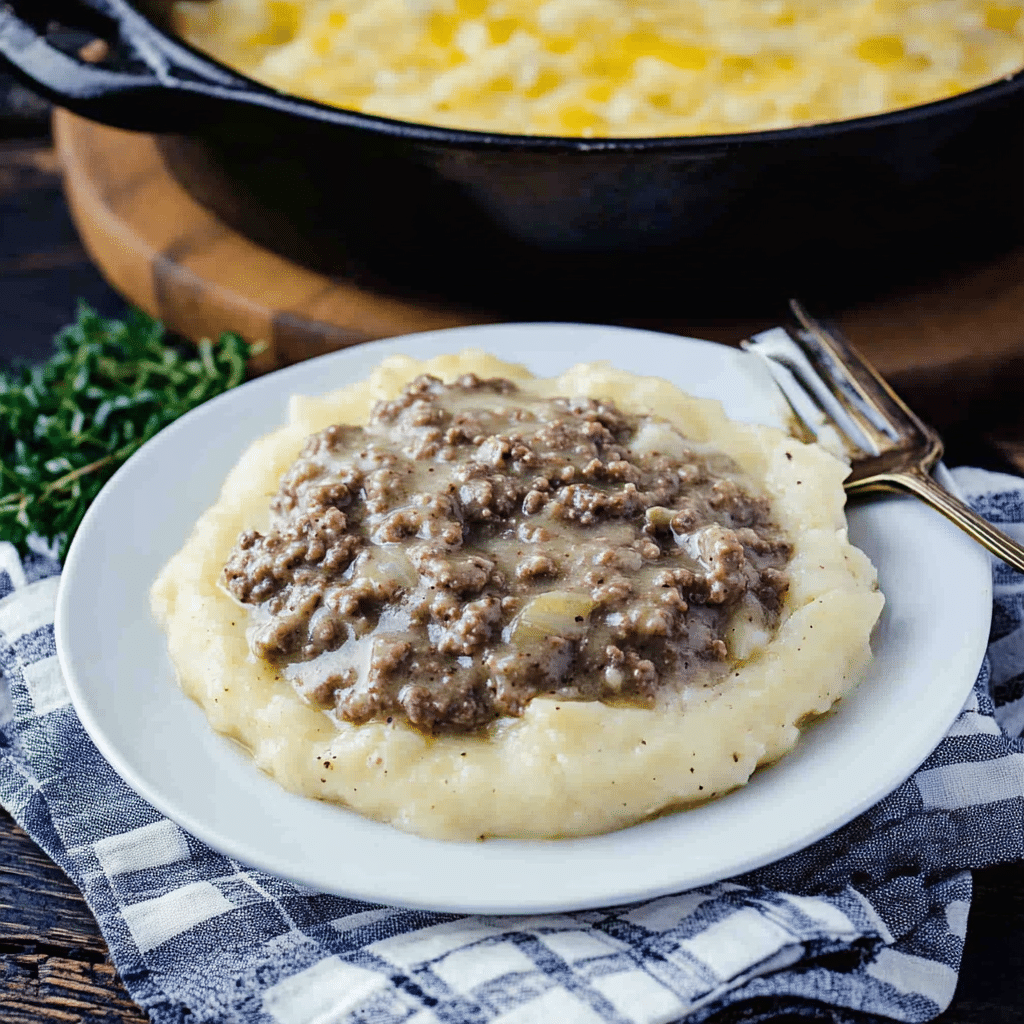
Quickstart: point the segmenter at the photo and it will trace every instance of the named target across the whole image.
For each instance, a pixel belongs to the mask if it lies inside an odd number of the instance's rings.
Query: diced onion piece
[[[652,506],[646,510],[645,517],[647,522],[657,528],[668,528],[677,511],[663,506]]]
[[[537,596],[524,606],[513,624],[510,639],[513,644],[525,644],[538,642],[549,636],[558,636],[573,640],[582,637],[587,629],[589,615],[596,604],[589,595],[567,591],[551,591]]]
[[[392,583],[407,589],[415,587],[419,581],[419,574],[404,553],[397,548],[390,547],[367,551],[366,561],[360,567],[360,573],[373,582],[387,586]]]

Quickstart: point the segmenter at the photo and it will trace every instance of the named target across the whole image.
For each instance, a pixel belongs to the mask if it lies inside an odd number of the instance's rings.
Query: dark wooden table
[[[17,90],[11,100],[10,85],[0,77],[0,310],[0,358],[40,359],[49,353],[52,335],[73,316],[75,303],[81,297],[106,315],[120,315],[125,305],[94,270],[79,242],[64,203],[59,171],[46,131],[45,109]],[[4,812],[0,811],[0,1022],[139,1022],[148,1019],[131,1001],[107,959],[107,949],[94,920],[76,889]],[[938,1019],[946,1024],[1024,1024],[1024,862],[977,871],[962,974],[952,1007]],[[950,461],[1024,472],[1024,408],[994,404],[988,411],[974,402],[969,420],[942,423],[950,445]],[[722,1015],[731,1022],[744,1019],[743,1010]],[[942,406],[923,410],[942,420]]]

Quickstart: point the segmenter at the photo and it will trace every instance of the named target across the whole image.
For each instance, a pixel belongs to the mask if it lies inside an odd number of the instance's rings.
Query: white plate
[[[378,902],[451,911],[491,913],[534,913],[608,905],[666,894],[745,872],[795,851],[852,819],[906,779],[943,736],[968,695],[984,653],[991,612],[989,556],[938,515],[912,499],[884,499],[851,510],[851,535],[877,565],[887,604],[874,638],[876,657],[869,677],[834,713],[810,728],[792,755],[754,777],[748,786],[713,803],[607,835],[570,841],[450,844],[418,838],[336,807],[291,795],[263,774],[235,746],[211,731],[201,711],[177,689],[162,634],[148,614],[148,590],[162,564],[184,541],[197,517],[212,503],[229,468],[252,439],[282,423],[289,393],[317,394],[363,378],[388,353],[425,357],[473,346],[526,364],[539,375],[552,375],[582,360],[608,359],[623,369],[666,377],[695,394],[719,398],[734,418],[780,423],[783,404],[757,361],[738,351],[709,343],[620,328],[540,324],[470,327],[372,343],[306,362],[242,386],[187,415],[150,442],[115,475],[92,506],[69,551],[55,615],[58,651],[76,709],[94,742],[126,782],[157,808],[212,847],[257,868],[324,890]]]

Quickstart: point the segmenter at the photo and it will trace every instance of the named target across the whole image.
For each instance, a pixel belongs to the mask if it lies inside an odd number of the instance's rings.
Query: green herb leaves
[[[123,322],[103,319],[83,303],[76,322],[55,338],[56,354],[45,364],[0,374],[0,539],[12,541],[25,554],[27,537],[34,535],[57,545],[61,560],[88,506],[109,477],[142,444],[183,413],[243,381],[251,347],[236,334],[223,334],[217,342],[201,341],[197,352],[185,354],[165,343],[163,325],[139,311],[132,311]]]

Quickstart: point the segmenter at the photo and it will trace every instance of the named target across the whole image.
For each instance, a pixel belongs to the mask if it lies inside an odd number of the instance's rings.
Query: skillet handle
[[[266,92],[163,34],[123,0],[0,0],[0,65],[7,63],[13,73],[33,90],[54,103],[89,118],[120,128],[150,131],[178,131],[190,129],[210,115],[218,100],[253,102],[249,92]],[[117,59],[105,65],[91,63],[55,44],[46,31],[51,22],[105,40]]]

